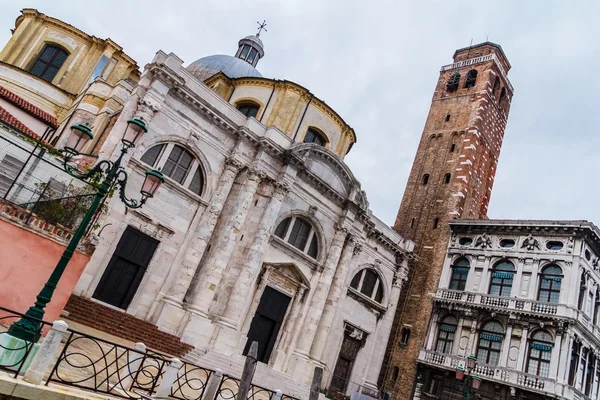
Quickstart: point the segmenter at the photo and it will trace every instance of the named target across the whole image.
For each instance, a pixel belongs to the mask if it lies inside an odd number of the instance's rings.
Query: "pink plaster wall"
[[[64,250],[65,246],[37,234],[0,219],[0,306],[23,313],[34,303],[37,295],[50,275]],[[58,319],[63,308],[90,258],[89,256],[79,252],[75,252],[64,273],[55,291],[51,301],[46,308],[44,320],[51,322]]]

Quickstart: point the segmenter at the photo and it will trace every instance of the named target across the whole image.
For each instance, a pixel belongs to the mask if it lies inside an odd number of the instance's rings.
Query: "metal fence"
[[[169,368],[173,368],[172,360],[169,356],[147,349],[143,345],[132,348],[68,328],[63,334],[61,344],[52,355],[44,353],[37,340],[51,329],[52,324],[42,321],[39,333],[36,339],[31,342],[15,341],[7,332],[10,325],[26,315],[0,307],[0,370],[7,371],[16,378],[25,372],[35,357],[45,357],[51,360],[44,375],[45,385],[61,385],[126,399],[139,399],[145,396],[156,396],[166,382]],[[164,395],[176,400],[237,400],[240,380],[230,375],[217,373],[212,370],[187,362],[181,362]],[[277,392],[257,385],[251,385],[246,400],[275,400]],[[293,396],[281,395],[282,400],[299,400]],[[211,384],[213,388],[208,399],[206,390]]]
[[[7,372],[15,377],[19,375],[24,370],[31,361],[35,344],[36,341],[28,342],[16,340],[7,332],[10,325],[22,318],[26,318],[40,323],[40,327],[35,340],[40,337],[43,329],[52,325],[48,323],[2,307],[0,307],[0,351],[4,356],[0,358],[0,369]]]
[[[139,391],[150,394],[154,393],[168,363],[164,358],[149,354],[76,331],[70,330],[67,340],[45,384],[57,383],[129,399],[139,398],[134,392]]]
[[[63,170],[62,163],[62,157],[47,147],[1,129],[0,126],[0,198],[10,202],[30,211],[29,215],[35,214],[39,218],[49,223],[72,229],[78,225],[90,206],[96,191],[94,187],[88,183],[73,177]],[[28,217],[24,223],[30,222]]]

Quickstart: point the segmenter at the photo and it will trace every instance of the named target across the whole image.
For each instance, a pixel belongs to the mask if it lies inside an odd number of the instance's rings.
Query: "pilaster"
[[[343,250],[334,274],[318,325],[315,338],[312,344],[310,354],[313,359],[317,360],[321,360],[326,341],[331,327],[346,278],[347,274],[353,255],[358,254],[361,250],[356,244],[356,239],[353,235],[349,235],[344,246]]]
[[[166,295],[163,299],[163,306],[155,324],[170,332],[176,332],[183,315],[182,303],[210,240],[239,170],[242,168],[242,164],[236,160],[231,158],[226,160],[223,172],[220,178],[217,190],[213,195],[208,206],[199,219],[192,228],[193,233],[187,237],[184,245],[187,251],[180,252],[174,261],[173,268],[181,264],[173,283],[169,288]]]

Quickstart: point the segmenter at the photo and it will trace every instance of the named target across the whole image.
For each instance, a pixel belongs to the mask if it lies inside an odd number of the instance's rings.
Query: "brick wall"
[[[482,219],[486,215],[512,94],[493,60],[459,69],[461,76],[458,90],[447,91],[447,82],[457,69],[442,71],[435,90],[430,110],[394,227],[403,236],[414,241],[419,261],[410,265],[411,271],[399,306],[380,379],[385,390],[393,392],[395,399],[407,399],[411,398],[417,367],[416,360],[427,333],[432,306],[432,294],[437,288],[450,235],[447,221],[456,218]],[[493,46],[486,45],[457,51],[454,61],[471,59],[494,51],[505,67],[509,66],[500,50]],[[476,86],[465,89],[466,74],[471,68],[477,71]],[[402,328],[410,329],[410,338],[407,344],[400,343]],[[392,370],[396,365],[400,370],[397,382],[392,382]],[[499,105],[499,96],[502,87],[506,88],[504,101]],[[499,84],[494,92],[494,85],[498,76]],[[428,174],[426,184],[423,177]]]
[[[125,312],[108,307],[86,298],[72,295],[63,309],[69,313],[68,319],[134,342],[142,342],[148,347],[152,349],[176,356],[183,356],[193,349],[193,346],[181,342],[178,337],[161,331],[152,323],[136,318]]]

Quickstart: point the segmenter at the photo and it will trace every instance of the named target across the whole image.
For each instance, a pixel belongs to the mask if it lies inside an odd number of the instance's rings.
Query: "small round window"
[[[586,249],[584,253],[586,260],[588,260],[588,262],[591,258],[591,252],[590,254],[589,250]]]
[[[558,241],[550,241],[546,243],[546,248],[550,250],[561,250],[563,247],[564,246],[562,242]]]
[[[459,244],[462,246],[469,246],[473,243],[473,239],[468,237],[463,237],[459,239]]]
[[[510,248],[514,247],[515,243],[516,242],[512,239],[502,239],[500,242],[500,247],[505,248]]]

